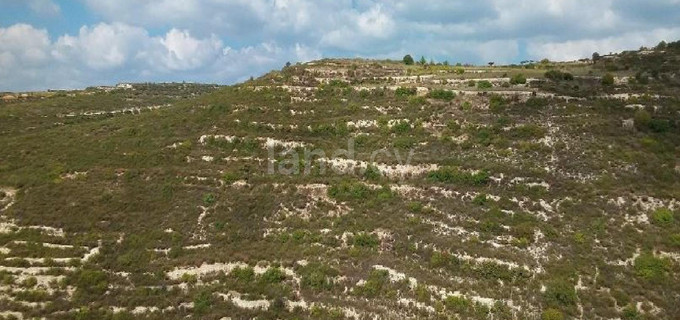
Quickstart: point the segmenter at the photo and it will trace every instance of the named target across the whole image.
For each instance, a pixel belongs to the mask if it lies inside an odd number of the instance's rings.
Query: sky
[[[17,91],[82,88],[95,85],[110,85],[122,82],[163,82],[180,81],[231,84],[280,68],[287,62],[304,62],[322,58],[351,57],[401,59],[407,52],[417,58],[424,56],[429,60],[481,64],[492,61],[498,64],[516,63],[530,59],[572,60],[591,56],[592,52],[608,53],[655,45],[662,40],[671,41],[680,40],[680,0],[416,0],[394,1],[359,0],[0,0],[0,91]]]

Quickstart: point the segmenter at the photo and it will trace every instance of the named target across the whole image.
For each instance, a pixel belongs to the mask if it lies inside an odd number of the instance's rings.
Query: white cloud
[[[54,47],[53,56],[63,62],[75,63],[82,62],[88,67],[97,70],[105,70],[120,67],[124,65],[134,58],[140,46],[147,45],[149,38],[148,33],[142,28],[134,27],[119,23],[111,24],[101,23],[93,27],[83,26],[80,30],[78,36],[65,35],[59,38]]]
[[[55,88],[83,87],[98,84],[108,84],[120,81],[193,81],[226,83],[245,79],[251,76],[256,76],[275,68],[279,68],[287,61],[296,62],[321,58],[321,54],[317,49],[298,43],[291,46],[284,46],[272,41],[236,49],[228,47],[214,35],[202,38],[195,37],[187,30],[172,29],[162,36],[150,36],[145,29],[120,23],[102,23],[92,26],[83,26],[76,35],[62,35],[52,43],[47,32],[25,24],[19,24],[6,28],[0,28],[0,91]]]
[[[51,0],[28,0],[27,2],[30,8],[35,12],[41,15],[51,16],[58,15],[61,10],[59,6]]]
[[[46,62],[48,58],[48,50],[50,45],[47,30],[38,30],[27,24],[17,24],[5,29],[0,28],[0,52],[3,58],[0,61],[0,72],[5,69],[24,67],[29,67],[42,64]]]
[[[323,56],[400,58],[404,53],[453,62],[484,63],[488,62],[511,63],[530,58],[570,59],[588,56],[594,51],[607,52],[653,44],[662,39],[673,42],[678,36],[677,16],[680,12],[680,0],[641,1],[637,0],[481,0],[477,1],[447,0],[419,1],[340,0],[334,1],[291,0],[116,0],[82,0],[94,16],[104,20],[99,24],[83,27],[77,34],[53,35],[57,40],[51,44],[44,30],[24,30],[39,33],[26,39],[13,40],[20,48],[9,49],[9,44],[0,44],[0,65],[19,64],[24,70],[47,64],[53,69],[64,68],[70,80],[79,83],[117,79],[150,81],[182,79],[226,83],[277,68],[289,61],[309,60]],[[52,0],[0,0],[0,4],[9,3],[19,7],[33,2],[47,8]],[[48,80],[38,78],[36,86],[45,86]]]
[[[587,39],[558,42],[542,41],[537,41],[528,45],[527,50],[531,57],[535,59],[547,58],[554,61],[573,60],[581,58],[587,58],[591,56],[593,52],[598,52],[602,54],[627,50],[635,50],[642,46],[653,47],[661,41],[676,38],[680,33],[680,28],[675,28],[667,29],[663,28],[645,32],[633,32],[610,37],[595,39]]]
[[[181,31],[176,29],[172,29],[166,34],[164,38],[159,39],[160,44],[163,46],[164,50],[161,54],[161,60],[166,68],[170,70],[189,70],[199,68],[203,66],[207,63],[215,60],[223,52],[223,43],[213,35],[207,39],[197,39],[192,37],[188,31]]]

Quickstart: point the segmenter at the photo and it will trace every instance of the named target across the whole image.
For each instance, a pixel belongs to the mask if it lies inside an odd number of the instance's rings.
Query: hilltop
[[[19,94],[0,102],[0,276],[0,315],[7,318],[94,319],[426,319],[673,319],[680,311],[680,126],[680,42],[572,62],[539,61],[509,66],[472,66],[351,59],[328,59],[292,65],[234,86],[187,84],[135,84],[62,92]]]

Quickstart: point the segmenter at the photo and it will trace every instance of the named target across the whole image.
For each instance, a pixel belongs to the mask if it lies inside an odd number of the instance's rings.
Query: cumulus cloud
[[[680,34],[680,28],[662,28],[644,32],[633,32],[610,37],[595,39],[587,39],[564,41],[563,42],[537,41],[528,45],[527,50],[530,55],[535,59],[547,58],[554,61],[573,60],[581,58],[590,58],[593,52],[598,52],[602,54],[627,50],[634,50],[642,46],[650,47],[654,46],[663,40],[672,39]]]
[[[92,27],[85,26],[81,28],[77,36],[65,35],[60,37],[57,41],[52,52],[54,57],[61,62],[72,63],[82,62],[87,66],[95,70],[103,70],[115,68],[123,66],[135,57],[140,45],[143,46],[148,44],[149,37],[147,31],[141,28],[134,27],[119,23],[113,24],[106,24],[102,23]]]
[[[62,35],[56,41],[50,42],[48,31],[24,24],[19,24],[6,28],[0,28],[0,90],[14,90],[81,87],[118,81],[193,81],[226,83],[242,80],[282,66],[285,61],[304,61],[321,58],[319,50],[297,43],[292,46],[282,46],[272,41],[236,49],[226,46],[215,34],[204,38],[195,37],[187,30],[172,29],[161,36],[151,36],[145,29],[120,23],[101,23],[96,25],[82,27],[76,35]]]
[[[227,83],[258,75],[289,61],[305,61],[322,57],[361,57],[398,58],[407,53],[441,61],[476,63],[511,63],[531,58],[572,59],[588,56],[594,51],[607,52],[654,44],[660,40],[676,40],[678,33],[677,18],[680,14],[680,0],[643,1],[639,0],[481,0],[477,1],[447,0],[418,1],[341,0],[335,1],[288,0],[116,0],[82,0],[92,17],[101,19],[101,23],[83,26],[76,34],[49,34],[44,30],[26,25],[5,26],[1,31],[7,42],[0,45],[0,65],[21,65],[16,79],[35,79],[35,87],[51,86],[50,77],[32,77],[36,68],[47,68],[47,73],[57,75],[53,70],[58,70],[68,85],[120,80],[143,81],[165,80],[188,80]],[[0,0],[0,4],[8,3],[32,6],[34,11],[60,11],[52,0]],[[9,83],[20,89],[15,83],[33,83],[27,80],[0,79],[0,84]],[[16,34],[32,33],[25,38]]]

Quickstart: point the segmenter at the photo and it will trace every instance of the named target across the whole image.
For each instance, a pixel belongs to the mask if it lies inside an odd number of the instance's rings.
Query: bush
[[[549,308],[542,313],[542,315],[541,319],[544,320],[563,320],[564,316],[561,311],[558,310],[553,308]]]
[[[377,235],[365,233],[360,233],[355,236],[354,235],[353,241],[354,245],[358,247],[374,249],[378,247],[379,243],[379,239],[378,239]]]
[[[333,286],[333,282],[331,278],[336,276],[340,273],[336,269],[319,263],[311,263],[306,266],[302,269],[301,284],[302,286],[308,288],[319,291],[320,290],[330,290]]]
[[[477,82],[477,88],[483,90],[490,89],[493,87],[492,83],[486,80],[479,80],[481,81]]]
[[[354,291],[359,295],[367,297],[374,297],[383,292],[385,288],[389,283],[389,275],[388,271],[384,270],[373,270],[366,281],[363,286],[357,286]]]
[[[411,55],[408,54],[404,56],[402,61],[403,61],[404,64],[409,65],[413,65],[415,61],[414,60]]]
[[[194,298],[194,306],[193,310],[195,314],[203,314],[209,312],[213,303],[213,298],[212,293],[208,290],[203,290],[197,294]]]
[[[481,185],[486,185],[490,180],[488,172],[484,170],[474,173],[462,172],[456,168],[446,167],[435,171],[428,173],[428,179],[432,181],[437,182],[456,184]]]
[[[654,132],[658,133],[662,133],[666,132],[671,128],[671,124],[668,120],[660,119],[652,119],[650,123],[649,124],[649,128]]]
[[[498,95],[492,95],[490,98],[490,104],[489,108],[491,112],[495,113],[499,113],[503,111],[506,104],[505,100],[502,96]]]
[[[645,110],[639,110],[635,112],[634,120],[635,126],[639,129],[643,129],[648,128],[652,120],[652,118],[650,114]]]
[[[576,292],[573,285],[563,280],[556,280],[549,284],[548,285],[545,293],[544,294],[544,298],[547,305],[556,307],[559,306],[572,306],[576,304],[577,298]]]
[[[364,178],[368,179],[369,180],[379,180],[382,176],[382,175],[378,168],[372,165],[368,165],[365,170],[363,174]]]
[[[453,312],[458,313],[462,313],[466,312],[471,305],[470,301],[464,298],[464,297],[453,296],[449,296],[445,299],[444,303],[447,309]]]
[[[483,206],[487,204],[488,203],[488,199],[485,193],[479,193],[472,201],[473,203],[479,206]]]
[[[572,74],[567,72],[563,72],[558,70],[548,70],[544,75],[546,78],[555,81],[562,81],[560,80],[572,81],[574,78]]]
[[[357,183],[343,182],[342,184],[336,185],[331,186],[328,190],[328,195],[333,198],[343,201],[361,199],[367,199],[371,190],[367,186],[361,183]]]
[[[601,81],[602,85],[607,86],[609,86],[614,85],[614,77],[612,74],[608,73],[603,76]]]
[[[264,283],[268,284],[272,284],[279,283],[285,280],[286,276],[280,268],[270,268],[260,276],[260,280]]]
[[[510,84],[516,85],[519,84],[526,84],[527,81],[525,75],[520,73],[515,75],[510,78]]]
[[[410,202],[407,206],[410,212],[418,213],[422,211],[424,207],[422,203],[417,201],[412,201],[414,202]]]
[[[242,268],[238,267],[234,269],[233,269],[231,273],[229,274],[230,276],[235,278],[239,281],[246,283],[252,282],[255,278],[255,274],[253,268],[249,267]]]
[[[91,270],[85,269],[78,271],[73,275],[69,281],[69,283],[75,286],[79,292],[90,297],[102,295],[107,290],[108,286],[108,281],[106,273],[102,271],[96,270]]]
[[[663,227],[671,225],[674,221],[674,217],[672,211],[666,208],[660,208],[656,210],[651,214],[652,222],[655,224],[659,226],[663,226]]]
[[[636,320],[641,319],[640,315],[638,312],[636,307],[632,305],[628,305],[625,309],[624,307],[621,318],[623,320]]]
[[[676,248],[680,248],[680,233],[678,233],[671,235],[669,238],[670,245],[676,247]]]
[[[394,133],[401,134],[409,132],[412,128],[410,123],[406,121],[400,121],[393,125],[391,129]]]
[[[216,199],[215,195],[210,193],[211,194],[205,194],[203,197],[203,201],[205,205],[211,205],[215,203]]]
[[[417,89],[413,87],[400,87],[395,90],[395,95],[399,97],[410,96],[416,95],[417,91]]]
[[[454,99],[456,95],[453,91],[441,89],[434,89],[428,93],[428,97],[432,98],[433,99],[437,99],[441,100],[450,101]]]
[[[645,253],[636,258],[634,262],[634,268],[637,275],[646,280],[651,281],[659,281],[664,279],[666,275],[670,268],[670,265],[668,259],[662,258],[658,258],[654,257],[651,253]]]

